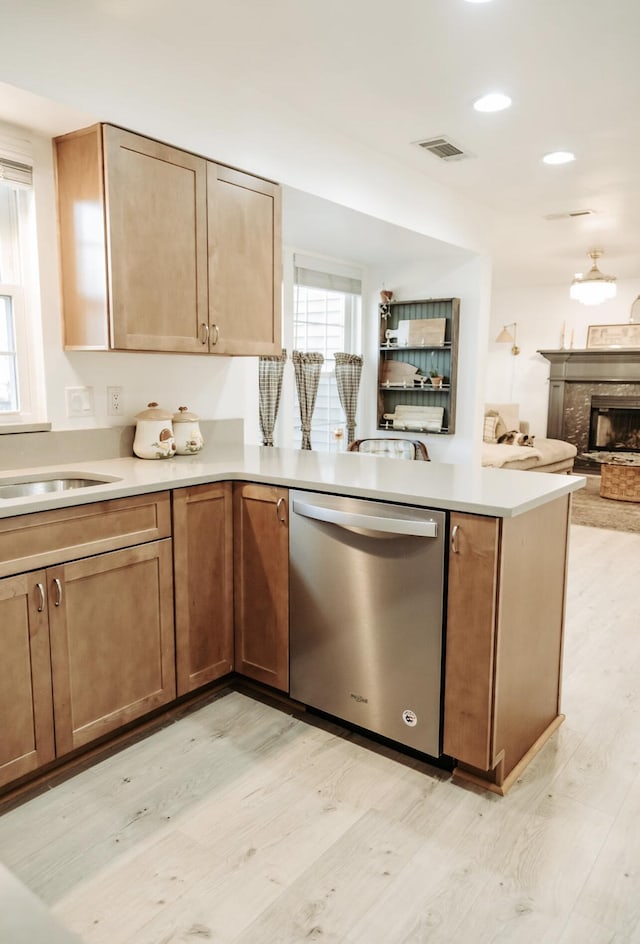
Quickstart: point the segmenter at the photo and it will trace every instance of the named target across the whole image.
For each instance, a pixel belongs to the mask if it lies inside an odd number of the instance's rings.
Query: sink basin
[[[119,481],[119,477],[111,476],[101,476],[88,473],[84,476],[74,473],[52,473],[41,475],[35,473],[27,477],[5,478],[0,479],[0,499],[11,499],[65,491],[96,486]]]

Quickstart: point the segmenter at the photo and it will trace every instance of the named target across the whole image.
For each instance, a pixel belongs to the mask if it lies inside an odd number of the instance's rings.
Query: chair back
[[[388,457],[409,460],[431,461],[424,442],[403,438],[367,438],[353,441],[347,450],[375,456]]]

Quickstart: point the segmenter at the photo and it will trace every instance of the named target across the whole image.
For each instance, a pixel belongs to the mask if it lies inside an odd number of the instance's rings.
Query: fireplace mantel
[[[597,382],[640,382],[640,348],[623,350],[619,349],[598,350],[586,349],[556,350],[539,350],[539,354],[551,363],[550,380]]]
[[[640,348],[600,350],[584,349],[558,350],[539,350],[539,354],[550,362],[548,419],[547,436],[572,442],[578,449],[579,455],[587,449],[590,406],[591,395],[640,396]]]

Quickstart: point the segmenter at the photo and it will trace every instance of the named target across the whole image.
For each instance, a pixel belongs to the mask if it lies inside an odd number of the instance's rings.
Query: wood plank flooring
[[[237,692],[227,695],[0,817],[0,859],[89,944],[181,944],[205,939],[220,944],[293,944],[310,941],[351,944],[640,944],[640,535],[581,527],[572,527],[563,699],[567,719],[506,798],[453,784],[448,774],[380,747],[371,751],[358,736],[341,737],[331,726],[309,724]]]

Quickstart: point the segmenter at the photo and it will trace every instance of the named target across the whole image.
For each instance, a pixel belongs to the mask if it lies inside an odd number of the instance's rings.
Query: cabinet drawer
[[[19,516],[0,520],[0,576],[7,576],[62,562],[165,538],[171,535],[170,501],[168,491],[112,500]]]

